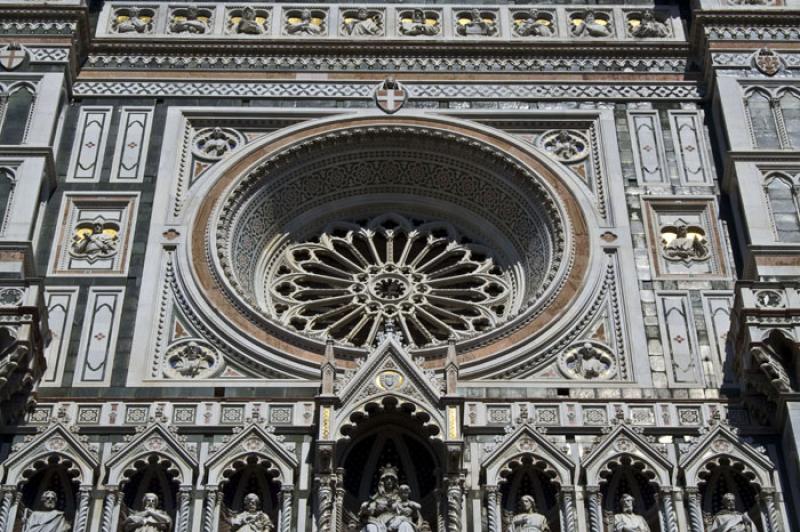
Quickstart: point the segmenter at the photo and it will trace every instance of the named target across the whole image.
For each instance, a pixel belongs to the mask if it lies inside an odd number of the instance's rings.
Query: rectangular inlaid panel
[[[682,386],[703,386],[702,369],[699,364],[699,350],[692,311],[688,293],[680,292],[664,292],[657,295],[662,344],[666,355],[669,366],[668,376],[671,385]]]
[[[112,169],[111,181],[128,182],[140,182],[143,178],[148,150],[150,133],[152,125],[153,108],[144,108],[130,107],[122,109]]]
[[[68,354],[71,332],[74,321],[75,307],[79,291],[79,287],[48,287],[45,291],[45,299],[48,310],[48,320],[51,336],[50,342],[45,352],[47,367],[41,382],[43,386],[51,385],[60,386],[66,358]]]
[[[670,122],[674,147],[676,154],[679,175],[682,183],[686,185],[713,185],[713,176],[711,163],[708,157],[708,148],[706,142],[702,116],[700,111],[669,111]]]
[[[669,181],[658,111],[630,111],[628,114],[630,131],[636,171],[639,182],[643,184],[661,184]]]
[[[718,382],[710,384],[716,386],[734,384],[734,377],[732,363],[732,357],[728,355],[729,345],[727,339],[730,327],[730,320],[733,297],[732,293],[726,292],[710,292],[703,294],[703,298],[709,343],[714,356],[715,373],[718,377]]]
[[[75,134],[75,139],[72,150],[71,161],[67,181],[94,182],[99,181],[102,169],[106,145],[112,114],[112,107],[85,107],[81,109]]]
[[[112,361],[114,355],[125,288],[119,287],[92,287],[89,294],[83,322],[83,331],[75,369],[73,385],[106,385],[110,382]]]

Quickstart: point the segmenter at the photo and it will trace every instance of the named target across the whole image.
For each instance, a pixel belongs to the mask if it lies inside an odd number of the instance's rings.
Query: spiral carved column
[[[603,519],[601,497],[599,487],[595,486],[587,487],[589,507],[589,512],[590,532],[603,532]]]
[[[334,520],[336,528],[334,532],[341,532],[343,529],[344,499],[345,495],[344,482],[343,478],[344,476],[344,469],[338,468],[336,472],[335,481],[335,491],[336,495],[335,502],[335,511]]]
[[[463,532],[461,524],[462,518],[463,484],[463,478],[458,475],[451,475],[447,481],[447,532]]]
[[[293,485],[284,485],[281,489],[281,507],[279,532],[292,532],[292,525],[293,493]]]
[[[179,501],[178,518],[178,523],[176,523],[176,532],[188,532],[189,530],[191,495],[191,488],[184,486],[180,488],[178,500]]]
[[[9,516],[16,491],[13,486],[3,486],[2,491],[2,500],[0,503],[0,532],[5,530],[9,520]]]
[[[562,487],[561,492],[562,513],[564,521],[563,521],[561,529],[566,532],[570,532],[577,531],[577,520],[575,504],[575,492],[573,487]]]
[[[115,511],[120,502],[120,495],[118,491],[113,490],[106,493],[101,521],[101,532],[112,532],[113,519]]]
[[[686,489],[689,518],[689,524],[690,532],[704,532],[704,526],[703,521],[701,496],[698,489],[695,487]]]
[[[215,523],[214,523],[219,496],[219,492],[216,490],[210,490],[206,493],[203,517],[203,532],[214,532],[215,527]]]
[[[664,526],[664,530],[667,532],[678,532],[678,527],[675,513],[671,487],[666,487],[661,490],[660,495],[662,506],[662,511]]]
[[[90,506],[91,494],[91,486],[81,486],[79,491],[77,512],[75,520],[75,524],[73,530],[76,532],[87,532],[88,519]],[[1,525],[0,530],[2,530]]]
[[[501,532],[500,507],[500,493],[497,486],[487,486],[487,524],[488,532]]]
[[[332,480],[330,475],[321,475],[316,478],[317,490],[317,530],[320,532],[333,532],[332,527],[333,523],[334,493],[332,485]]]
[[[775,501],[775,491],[772,489],[764,489],[761,494],[761,498],[768,521],[770,532],[782,532],[782,527],[780,521],[780,517],[776,502]]]

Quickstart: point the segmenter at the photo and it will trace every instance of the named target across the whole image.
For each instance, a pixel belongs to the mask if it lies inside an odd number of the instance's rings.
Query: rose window
[[[505,318],[513,307],[512,277],[485,247],[460,232],[452,224],[392,214],[365,220],[329,224],[322,232],[305,241],[287,246],[274,266],[267,282],[268,299],[274,315],[284,324],[299,332],[322,338],[330,336],[336,340],[356,347],[369,346],[390,321],[402,332],[406,340],[415,347],[435,345],[449,340],[465,338],[490,329]]]

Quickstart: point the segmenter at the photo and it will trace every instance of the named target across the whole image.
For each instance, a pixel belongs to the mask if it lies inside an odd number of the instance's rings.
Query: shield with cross
[[[27,50],[18,43],[12,43],[0,48],[0,65],[6,70],[13,70],[19,67],[23,62],[27,54]]]
[[[374,94],[375,100],[378,107],[385,112],[391,114],[399,110],[405,103],[409,94],[400,83],[393,78],[389,78],[376,87]]]

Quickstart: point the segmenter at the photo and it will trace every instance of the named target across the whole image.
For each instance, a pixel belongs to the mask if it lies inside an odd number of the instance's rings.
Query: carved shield
[[[27,52],[21,45],[13,43],[0,48],[0,65],[2,65],[5,70],[13,70],[19,67],[25,59]]]
[[[762,73],[768,76],[772,76],[779,72],[782,66],[782,63],[779,55],[775,52],[767,48],[763,48],[756,53],[754,60],[756,68]]]
[[[376,88],[374,95],[377,106],[386,113],[391,114],[397,112],[406,102],[408,95],[405,89],[400,83],[393,80],[387,80]]]

